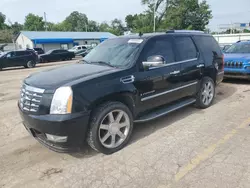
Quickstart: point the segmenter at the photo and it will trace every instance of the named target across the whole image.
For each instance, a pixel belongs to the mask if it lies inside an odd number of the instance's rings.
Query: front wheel
[[[200,88],[196,98],[196,103],[197,107],[202,108],[204,109],[210,107],[214,99],[215,95],[215,85],[213,79],[209,77],[204,77],[202,80]]]
[[[128,108],[128,107],[123,104],[119,102],[107,102],[96,109],[92,117],[88,134],[87,141],[90,146],[95,150],[101,152],[105,154],[111,154],[123,148],[127,144],[130,139],[132,133],[133,127],[133,118],[132,114]]]

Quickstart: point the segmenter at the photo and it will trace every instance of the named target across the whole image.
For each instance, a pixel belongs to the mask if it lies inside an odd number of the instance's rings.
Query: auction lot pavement
[[[250,82],[230,80],[221,84],[217,89],[217,95],[213,106],[204,110],[199,110],[192,106],[180,110],[158,120],[135,125],[132,141],[122,150],[112,155],[107,156],[96,152],[87,147],[79,154],[60,154],[49,150],[40,144],[28,134],[22,124],[18,113],[17,102],[19,95],[19,89],[23,79],[31,73],[76,62],[70,62],[42,64],[33,69],[11,69],[0,72],[0,188],[15,187],[33,187],[40,188],[57,187],[106,188],[110,187],[143,188],[167,188],[172,187],[187,188],[212,188],[216,187],[223,188],[250,188],[250,106]]]

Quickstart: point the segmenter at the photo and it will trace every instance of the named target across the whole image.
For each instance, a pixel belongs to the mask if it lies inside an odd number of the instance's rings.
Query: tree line
[[[144,5],[148,8],[143,13],[132,15],[127,15],[125,19],[125,23],[119,19],[115,19],[108,23],[108,22],[97,23],[97,21],[89,20],[86,14],[76,11],[73,12],[62,21],[58,23],[46,22],[43,17],[31,13],[26,16],[23,24],[16,22],[12,23],[6,20],[6,15],[0,12],[0,42],[11,42],[14,36],[22,30],[31,31],[80,31],[78,32],[87,31],[95,31],[110,32],[116,35],[122,35],[125,31],[129,31],[138,33],[140,32],[144,33],[153,32],[154,26],[154,14],[155,16],[155,25],[156,31],[165,31],[171,29],[181,29],[206,30],[206,27],[209,23],[209,21],[212,17],[212,12],[209,6],[205,0],[201,2],[197,0],[141,0],[142,5]]]

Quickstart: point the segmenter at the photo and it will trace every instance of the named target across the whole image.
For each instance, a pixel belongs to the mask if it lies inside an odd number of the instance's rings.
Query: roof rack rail
[[[203,31],[195,30],[169,30],[165,33],[205,33]]]
[[[240,40],[235,43],[246,42],[250,42],[250,40]]]

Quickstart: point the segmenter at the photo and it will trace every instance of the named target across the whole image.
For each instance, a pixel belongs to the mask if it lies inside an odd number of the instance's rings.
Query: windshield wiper
[[[98,61],[96,62],[92,62],[90,63],[97,64],[101,64],[111,67],[116,68],[116,67],[106,62],[102,61]]]

